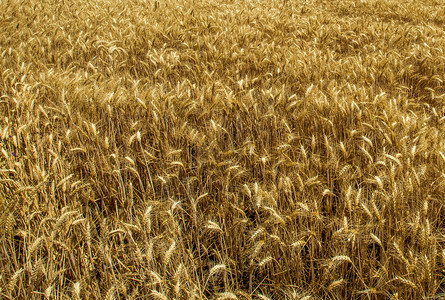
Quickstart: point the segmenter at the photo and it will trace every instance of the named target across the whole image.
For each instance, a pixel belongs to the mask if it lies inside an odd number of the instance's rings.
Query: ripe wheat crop
[[[445,296],[445,5],[439,0],[246,0],[128,0],[53,1],[47,0],[0,1],[0,299],[438,299]]]

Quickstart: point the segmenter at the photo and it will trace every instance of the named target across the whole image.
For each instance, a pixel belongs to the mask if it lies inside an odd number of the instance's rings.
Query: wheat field
[[[440,0],[162,0],[64,0],[1,0],[0,13],[0,299],[444,299],[445,290],[445,3]]]

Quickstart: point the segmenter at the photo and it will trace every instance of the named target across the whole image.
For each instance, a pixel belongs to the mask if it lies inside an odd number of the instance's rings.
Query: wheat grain
[[[45,289],[45,290],[44,294],[46,298],[46,299],[50,299],[50,297],[53,291],[54,287],[55,286],[51,285],[49,286]]]
[[[168,265],[170,261],[172,255],[176,248],[176,241],[173,241],[171,245],[167,251],[165,253],[163,260],[164,265]]]
[[[216,274],[222,272],[226,272],[226,265],[222,264],[217,264],[212,267],[209,272],[208,279],[209,279],[215,275]]]
[[[331,291],[346,283],[347,282],[343,279],[339,279],[341,280],[336,280],[331,283],[327,288],[328,291]]]
[[[31,278],[32,285],[36,287],[39,286],[43,278],[46,274],[42,258],[41,260],[40,258],[35,264],[32,270],[30,280]]]
[[[261,250],[263,246],[265,243],[265,241],[263,240],[259,240],[261,241],[258,241],[255,245],[254,249],[251,255],[253,259],[254,258],[257,257],[257,256]]]
[[[115,295],[116,289],[115,285],[112,285],[107,291],[105,295],[105,299],[107,300],[111,300],[115,299]]]
[[[41,237],[39,237],[34,240],[34,241],[31,245],[29,249],[30,256],[31,255],[33,255],[39,248],[43,238]]]
[[[382,242],[381,241],[377,236],[372,233],[370,233],[370,235],[371,239],[375,242],[381,247],[383,248]]]
[[[270,262],[273,261],[274,258],[271,256],[269,256],[265,258],[259,262],[258,266],[262,268],[263,267]]]
[[[150,294],[154,299],[167,300],[169,299],[165,294],[154,290],[152,290]]]
[[[212,221],[209,220],[205,226],[207,229],[214,230],[220,233],[223,233],[223,231],[220,226],[216,223]]]
[[[271,300],[271,298],[266,296],[266,295],[261,294],[257,293],[256,296],[257,297],[259,298],[257,299],[266,300]]]
[[[355,206],[358,206],[361,202],[362,188],[359,188],[359,189],[356,195],[355,200]]]
[[[400,277],[395,277],[393,280],[397,281],[409,287],[414,290],[417,290],[418,289],[417,285],[413,282],[407,279]]]
[[[18,269],[20,270],[15,271],[13,275],[11,277],[7,286],[7,288],[6,290],[7,294],[11,296],[11,294],[15,287],[17,283],[17,282],[22,274],[24,273],[24,269],[22,268]]]
[[[78,281],[74,283],[73,284],[73,297],[76,299],[81,299],[80,295],[81,293],[81,283],[82,282]]]
[[[215,299],[224,300],[237,300],[238,298],[234,293],[230,292],[226,292],[218,294],[217,298]]]
[[[7,235],[9,235],[13,233],[14,228],[16,224],[16,220],[13,214],[11,213],[5,218],[4,225],[4,233]]]

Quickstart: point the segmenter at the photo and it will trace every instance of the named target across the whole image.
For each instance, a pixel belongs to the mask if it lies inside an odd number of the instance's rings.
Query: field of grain
[[[445,6],[441,0],[208,0],[132,0],[124,1],[112,0],[1,0],[0,11],[0,299],[443,299],[445,292]]]

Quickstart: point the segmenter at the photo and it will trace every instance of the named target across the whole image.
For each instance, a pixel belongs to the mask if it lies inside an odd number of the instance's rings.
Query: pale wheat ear
[[[265,295],[258,293],[255,295],[257,299],[264,300],[271,300],[271,298]]]
[[[165,253],[163,260],[164,265],[168,265],[173,254],[176,248],[176,242],[174,241],[172,241],[172,243],[169,248]]]
[[[223,293],[218,294],[216,299],[221,300],[235,300],[240,299],[236,296],[237,295],[231,292],[225,292]]]
[[[347,282],[343,279],[339,279],[341,280],[336,280],[331,283],[327,288],[328,291],[331,291],[341,286]]]
[[[163,300],[167,300],[169,299],[165,293],[164,295],[164,293],[153,290],[152,292],[151,290],[150,296],[154,297],[152,298],[154,299]]]
[[[222,273],[226,273],[228,271],[226,265],[222,264],[216,264],[210,269],[209,274],[207,278],[207,282],[214,276],[217,274]]]

